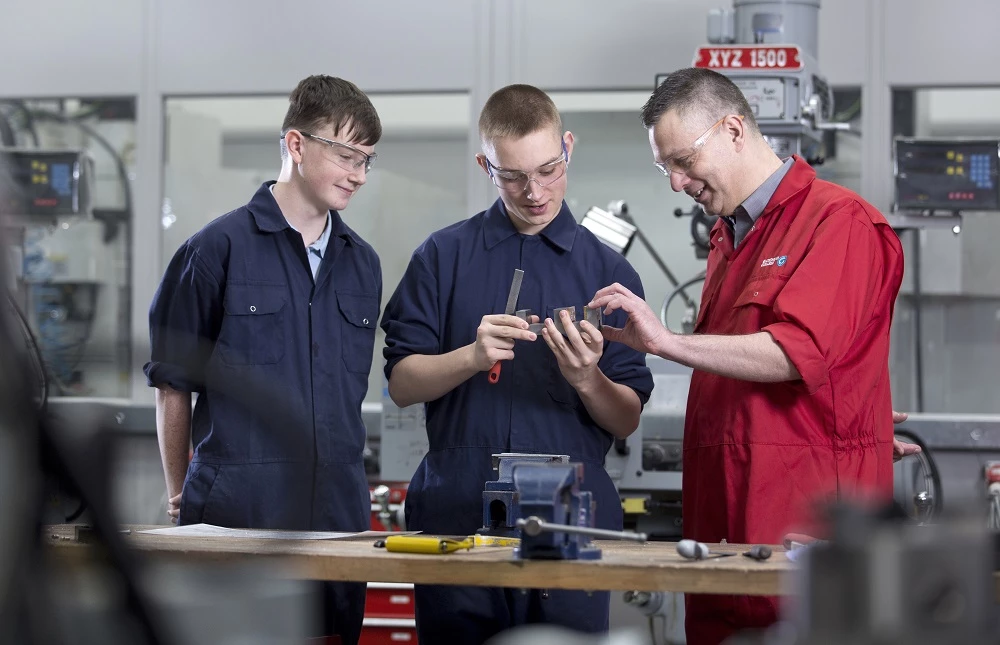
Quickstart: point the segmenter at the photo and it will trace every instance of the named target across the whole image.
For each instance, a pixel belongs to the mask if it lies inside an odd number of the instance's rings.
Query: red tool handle
[[[488,375],[488,379],[491,384],[496,384],[499,380],[501,369],[501,361],[497,361],[490,369]]]

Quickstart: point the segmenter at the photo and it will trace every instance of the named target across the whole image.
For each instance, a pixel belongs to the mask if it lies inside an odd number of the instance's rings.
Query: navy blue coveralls
[[[473,343],[483,315],[503,313],[514,269],[525,270],[517,309],[532,309],[544,319],[557,307],[578,306],[578,320],[596,291],[617,281],[642,296],[641,280],[626,260],[602,244],[591,232],[578,225],[565,203],[556,218],[538,235],[519,235],[508,218],[500,199],[489,210],[432,234],[414,253],[397,290],[387,304],[381,325],[386,333],[386,377],[401,359],[414,354],[439,355]],[[597,503],[596,524],[601,528],[622,529],[621,499],[602,464],[614,438],[593,421],[573,388],[565,379],[541,334],[535,342],[517,341],[514,360],[503,363],[499,384],[489,385],[486,372],[480,373],[437,400],[426,403],[426,426],[430,449],[412,478],[405,501],[407,528],[437,534],[470,535],[482,526],[484,482],[496,479],[490,455],[502,452],[568,454],[574,462],[585,463],[584,490],[591,490]],[[610,594],[560,591],[522,593],[512,588],[416,586],[417,630],[422,644],[454,643],[477,644],[511,626],[546,621],[590,633],[608,629]],[[643,355],[622,344],[606,342],[599,367],[613,381],[633,387],[644,405],[654,385]],[[617,311],[606,320],[619,328],[625,324],[625,315]]]
[[[370,500],[362,456],[366,434],[361,415],[371,365],[382,285],[381,267],[375,251],[331,212],[331,235],[314,281],[301,235],[290,227],[270,193],[266,182],[248,204],[212,221],[179,248],[170,263],[150,307],[151,361],[143,368],[150,386],[167,385],[176,390],[199,393],[191,425],[194,455],[186,474],[180,508],[180,524],[207,523],[226,527],[297,530],[361,531],[370,529]],[[326,587],[325,634],[338,633],[345,645],[358,642],[366,597],[364,584],[337,584]]]

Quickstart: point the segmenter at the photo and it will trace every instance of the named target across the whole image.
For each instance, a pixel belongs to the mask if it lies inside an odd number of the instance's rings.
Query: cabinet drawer
[[[382,619],[365,617],[361,635],[358,645],[417,645],[417,637],[414,619]]]
[[[365,612],[365,617],[382,618],[413,618],[415,614],[413,589],[413,585],[403,584],[369,583],[367,589]]]

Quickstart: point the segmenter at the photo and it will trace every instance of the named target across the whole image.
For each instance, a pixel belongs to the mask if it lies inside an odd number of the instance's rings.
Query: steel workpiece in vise
[[[519,503],[520,496],[513,478],[515,466],[519,464],[569,464],[569,455],[556,455],[517,453],[501,453],[492,455],[493,468],[498,474],[497,480],[486,482],[483,494],[483,526],[477,533],[484,535],[512,537],[520,537],[520,531],[517,527],[517,521],[522,515]]]
[[[525,528],[522,532],[520,546],[514,551],[517,559],[539,559],[592,560],[601,558],[601,550],[593,546],[588,535],[582,531],[595,531],[595,504],[590,491],[582,491],[578,488],[584,477],[583,463],[525,463],[514,464],[513,471],[514,485],[519,496],[520,511]],[[550,524],[549,530],[530,530],[532,524]],[[558,530],[562,525],[568,530]]]

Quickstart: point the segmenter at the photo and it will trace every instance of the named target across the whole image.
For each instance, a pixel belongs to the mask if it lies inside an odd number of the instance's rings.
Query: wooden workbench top
[[[785,593],[784,576],[794,567],[781,547],[774,546],[771,559],[761,563],[739,555],[695,562],[683,559],[676,553],[675,543],[653,542],[642,544],[611,541],[594,542],[602,551],[602,559],[593,561],[515,561],[512,547],[479,547],[443,555],[397,554],[373,546],[375,538],[344,540],[286,540],[221,537],[187,537],[143,534],[136,531],[162,527],[131,526],[124,538],[135,550],[166,558],[180,558],[186,561],[266,561],[279,565],[293,577],[321,580],[476,585],[522,588],[668,591],[728,594],[775,595]],[[76,540],[72,525],[48,526],[43,534],[60,558],[88,557],[89,548]],[[746,545],[709,545],[711,550],[722,552],[745,552]]]

